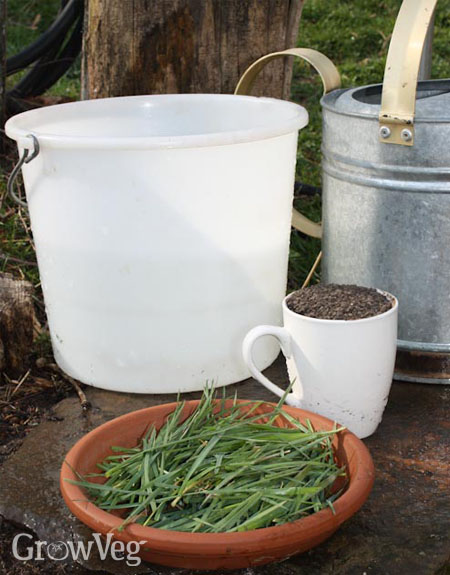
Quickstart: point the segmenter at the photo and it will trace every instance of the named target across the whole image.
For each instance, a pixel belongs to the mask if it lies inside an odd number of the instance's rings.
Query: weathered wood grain
[[[32,284],[27,281],[13,278],[10,274],[0,273],[0,371],[4,371],[13,376],[22,373],[26,370],[28,358],[32,349],[33,341],[33,333],[35,321],[34,310],[32,298],[33,288]]]
[[[182,93],[232,93],[241,74],[254,60],[267,53],[295,46],[303,0],[89,0],[87,4],[84,45],[82,98],[94,98],[141,94]],[[269,64],[255,86],[253,93],[276,97],[289,97],[292,63],[287,59]]]

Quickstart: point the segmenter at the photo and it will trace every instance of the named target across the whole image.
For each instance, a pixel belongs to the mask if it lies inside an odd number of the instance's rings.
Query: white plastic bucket
[[[17,141],[20,155],[33,148],[32,134],[39,143],[39,154],[22,168],[55,359],[66,373],[87,384],[119,391],[154,393],[200,390],[208,380],[224,386],[250,376],[241,354],[241,342],[249,329],[259,323],[281,325],[281,302],[285,293],[298,130],[308,124],[307,112],[299,105],[275,99],[225,95],[168,95],[129,97],[78,102],[34,110],[12,117],[6,124],[6,134]],[[274,341],[262,341],[254,353],[259,366],[268,366],[279,353]]]

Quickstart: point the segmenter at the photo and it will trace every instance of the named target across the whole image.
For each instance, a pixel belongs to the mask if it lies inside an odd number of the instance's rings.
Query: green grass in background
[[[401,1],[397,0],[306,0],[301,20],[297,45],[320,50],[332,59],[338,67],[341,74],[343,88],[381,82],[391,33]],[[321,184],[320,169],[321,119],[320,112],[321,82],[314,70],[308,65],[295,61],[292,88],[292,99],[306,107],[310,115],[310,124],[300,133],[297,171],[298,177],[304,182],[316,185]],[[39,36],[51,23],[59,7],[59,0],[8,0],[7,54],[13,54]],[[450,32],[450,0],[439,0],[436,16],[432,77],[450,77],[450,44],[447,37]],[[320,249],[320,241],[292,232],[291,242],[289,288],[294,289],[302,283]],[[28,244],[22,244],[21,224],[16,217],[9,222],[1,223],[0,232],[4,238],[3,250],[18,257],[29,258],[30,254],[25,252]],[[49,91],[49,95],[76,98],[79,93],[80,66],[79,62]],[[312,198],[300,198],[295,201],[296,207],[316,221],[320,220],[320,196]],[[31,275],[36,282],[35,272],[24,268],[25,275]]]

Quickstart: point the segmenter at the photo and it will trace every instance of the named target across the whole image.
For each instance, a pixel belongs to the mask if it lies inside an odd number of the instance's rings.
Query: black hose
[[[76,59],[81,50],[82,42],[82,35],[83,21],[81,18],[75,27],[71,37],[59,55],[57,59],[47,71],[41,75],[41,79],[35,86],[30,96],[37,96],[42,94],[45,92],[59,80],[70,68]]]
[[[313,196],[317,194],[320,195],[322,194],[322,188],[307,184],[299,180],[295,180],[294,195],[297,196]]]
[[[71,66],[81,50],[82,38],[83,16],[80,16],[73,30],[70,37],[61,52],[58,47],[52,49],[39,60],[35,65],[14,87],[8,94],[11,98],[24,98],[41,95],[59,80]]]
[[[68,31],[73,25],[77,18],[83,10],[83,0],[69,0],[50,27],[34,42],[17,54],[7,59],[6,66],[6,74],[11,75],[24,68],[43,56],[56,45],[61,45]]]
[[[51,66],[51,64],[58,56],[59,50],[59,46],[57,45],[47,51],[32,68],[27,71],[13,88],[7,92],[13,98],[25,98],[29,96],[33,93],[35,85],[39,80],[40,75],[45,71],[46,66]]]
[[[56,19],[50,27],[41,37],[18,54],[8,60],[8,73],[13,73],[35,61],[35,64],[6,95],[6,107],[8,116],[16,114],[37,106],[31,101],[27,101],[26,98],[41,95],[64,75],[76,59],[81,50],[84,4],[84,0],[61,0],[61,10]],[[66,42],[69,31],[71,35]]]

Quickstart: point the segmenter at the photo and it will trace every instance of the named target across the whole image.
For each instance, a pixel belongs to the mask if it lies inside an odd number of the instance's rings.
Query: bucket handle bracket
[[[39,153],[40,147],[38,139],[33,134],[29,134],[18,142],[23,146],[23,152],[14,168],[9,176],[7,183],[7,192],[11,199],[19,205],[23,207],[27,207],[27,203],[21,199],[14,189],[15,180],[23,165],[32,161]],[[31,139],[31,145],[29,144]]]

